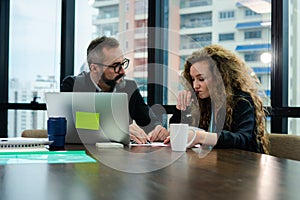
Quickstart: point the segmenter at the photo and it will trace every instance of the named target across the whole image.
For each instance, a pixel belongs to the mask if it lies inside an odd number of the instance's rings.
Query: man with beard
[[[103,36],[92,40],[87,49],[87,61],[89,68],[89,72],[84,71],[76,76],[68,76],[64,78],[60,87],[60,92],[118,92],[127,93],[128,97],[130,118],[130,123],[129,130],[131,139],[138,143],[146,143],[149,141],[163,141],[169,135],[168,131],[164,128],[149,107],[144,101],[134,80],[126,79],[124,78],[126,74],[125,70],[129,65],[129,59],[123,57],[123,53],[119,46],[119,42],[115,38]],[[132,123],[133,119],[137,123]]]

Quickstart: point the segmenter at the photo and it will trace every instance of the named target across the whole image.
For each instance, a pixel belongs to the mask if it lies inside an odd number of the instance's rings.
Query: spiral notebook
[[[23,151],[48,151],[48,145],[49,145],[53,142],[51,141],[50,141],[46,138],[27,138],[18,137],[14,138],[0,138],[0,152],[6,151],[4,152],[9,152],[14,151],[12,152],[18,151],[22,152]]]

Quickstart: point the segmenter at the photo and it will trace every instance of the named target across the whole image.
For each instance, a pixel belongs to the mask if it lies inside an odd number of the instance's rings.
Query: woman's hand
[[[194,131],[189,131],[188,134],[188,139],[187,143],[189,143],[194,137],[194,140],[188,148],[190,148],[196,145],[197,144],[199,144],[198,138],[201,136],[198,136],[202,133],[196,131],[194,134]],[[164,140],[164,144],[166,144],[170,142],[170,136],[169,136]],[[196,137],[195,135],[196,133]]]
[[[186,148],[191,148],[197,144],[199,144],[198,137],[199,139],[199,135],[202,133],[195,131],[191,131],[191,129],[188,133],[188,138],[187,143],[190,143],[193,139],[193,142]]]
[[[187,147],[190,148],[196,145],[197,144],[211,145],[212,146],[216,145],[218,138],[216,133],[213,133],[207,132],[201,129],[195,131],[196,135],[195,139],[194,140],[190,146]],[[194,135],[194,133],[193,131],[189,131],[188,134],[188,142],[189,142],[193,139]],[[166,144],[170,142],[170,136],[169,136],[164,140],[164,144]]]
[[[182,111],[186,110],[187,106],[189,106],[191,104],[192,100],[191,95],[192,97],[192,95],[191,91],[184,90],[180,92],[179,92],[177,100],[177,104],[176,107],[178,110],[182,110]]]
[[[170,136],[167,136],[167,137],[164,141],[163,143],[166,144],[170,143]]]

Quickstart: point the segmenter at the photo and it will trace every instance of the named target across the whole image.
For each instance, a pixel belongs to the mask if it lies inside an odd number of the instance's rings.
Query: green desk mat
[[[73,150],[69,151],[47,151],[35,152],[37,151],[31,152],[0,152],[0,165],[11,164],[18,164],[37,163],[48,163],[52,164],[57,163],[78,163],[91,162],[95,162],[97,161],[85,153],[87,152],[81,150]]]

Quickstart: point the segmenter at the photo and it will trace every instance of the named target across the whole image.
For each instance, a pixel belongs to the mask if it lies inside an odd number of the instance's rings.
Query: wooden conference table
[[[282,199],[287,200],[300,198],[300,162],[291,160],[277,158],[272,156],[258,154],[240,150],[228,149],[214,149],[205,156],[199,149],[189,150],[185,153],[173,153],[169,147],[133,147],[129,149],[98,149],[94,146],[86,147],[75,145],[66,147],[66,149],[82,149],[86,148],[90,155],[99,160],[91,163],[47,164],[14,164],[0,165],[0,199],[6,200],[17,199],[37,199],[41,200],[50,199],[54,200],[118,199],[236,199],[248,200],[265,199]]]

